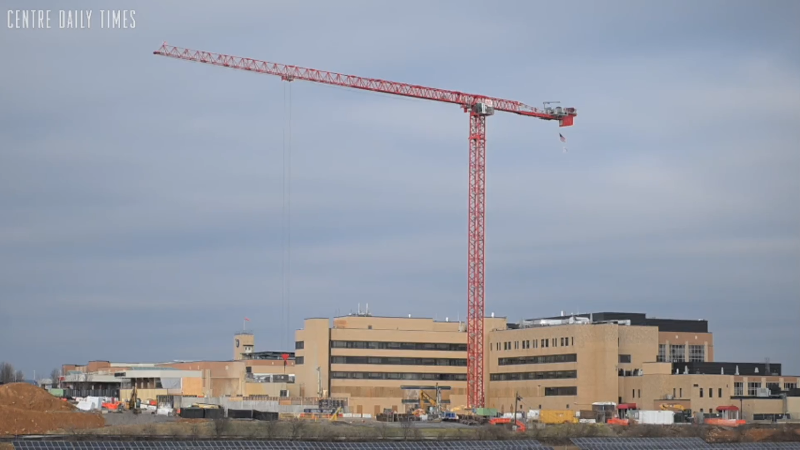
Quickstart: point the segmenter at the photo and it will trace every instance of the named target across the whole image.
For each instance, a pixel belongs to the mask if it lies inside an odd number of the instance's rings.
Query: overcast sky
[[[468,117],[456,106],[320,86],[153,56],[161,43],[519,100],[533,106],[555,99],[580,111],[574,127],[559,129],[556,123],[498,113],[488,122],[486,310],[514,321],[564,312],[629,311],[670,318],[709,319],[718,361],[782,361],[785,373],[800,374],[800,275],[800,27],[797,1],[497,1],[337,0],[192,2],[113,1],[113,7],[135,10],[135,29],[99,29],[99,11],[112,2],[11,0],[2,8],[52,9],[52,29],[0,30],[0,358],[38,376],[63,363],[231,358],[233,334],[249,316],[259,351],[294,347],[292,333],[307,318],[346,314],[367,302],[373,314],[462,319],[466,313]],[[291,265],[282,276],[284,140],[291,106]],[[92,29],[58,29],[58,9],[93,9]],[[289,314],[282,313],[282,282],[289,280]],[[558,133],[568,137],[564,154]]]

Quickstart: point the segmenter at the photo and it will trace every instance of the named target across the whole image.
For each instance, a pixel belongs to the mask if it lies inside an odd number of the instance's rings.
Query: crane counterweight
[[[484,372],[485,266],[486,163],[486,118],[497,111],[506,112],[547,120],[557,121],[561,127],[572,126],[577,113],[575,108],[552,107],[553,102],[545,102],[543,109],[531,107],[522,102],[383,80],[349,75],[234,56],[169,46],[165,41],[154,55],[277,76],[286,81],[298,80],[460,105],[469,115],[469,180],[467,304],[468,308],[467,329],[468,340],[467,351],[467,404],[471,407],[484,407]]]

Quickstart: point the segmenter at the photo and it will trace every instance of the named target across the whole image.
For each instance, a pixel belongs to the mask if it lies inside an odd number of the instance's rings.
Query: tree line
[[[17,369],[9,362],[2,361],[0,364],[0,383],[6,384],[8,383],[21,382],[25,381],[25,375],[23,371]],[[58,379],[61,374],[59,369],[53,369],[51,372],[50,377],[56,385],[58,383]]]

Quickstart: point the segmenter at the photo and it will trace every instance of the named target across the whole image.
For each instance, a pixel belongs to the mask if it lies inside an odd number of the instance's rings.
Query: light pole
[[[515,392],[515,403],[514,407],[513,426],[513,430],[516,431],[517,429],[517,416],[518,404],[522,399],[518,393],[519,392]]]

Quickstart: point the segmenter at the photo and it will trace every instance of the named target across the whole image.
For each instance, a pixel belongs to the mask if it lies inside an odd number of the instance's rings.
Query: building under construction
[[[624,409],[687,409],[704,413],[745,410],[745,416],[786,413],[786,403],[779,395],[797,389],[798,376],[783,376],[780,363],[724,363],[715,361],[713,336],[705,320],[651,319],[644,314],[600,312],[592,314],[565,315],[508,323],[504,317],[485,318],[485,366],[486,406],[504,412],[513,412],[517,395],[523,399],[515,406],[521,410],[590,410],[596,402],[612,402]],[[378,317],[364,312],[342,317],[306,319],[303,329],[296,331],[295,360],[296,388],[300,396],[332,397],[345,399],[351,413],[376,415],[388,409],[404,412],[419,394],[409,392],[411,387],[427,386],[427,396],[435,397],[434,386],[447,387],[438,393],[445,409],[464,407],[467,401],[467,339],[465,323],[410,317]]]

